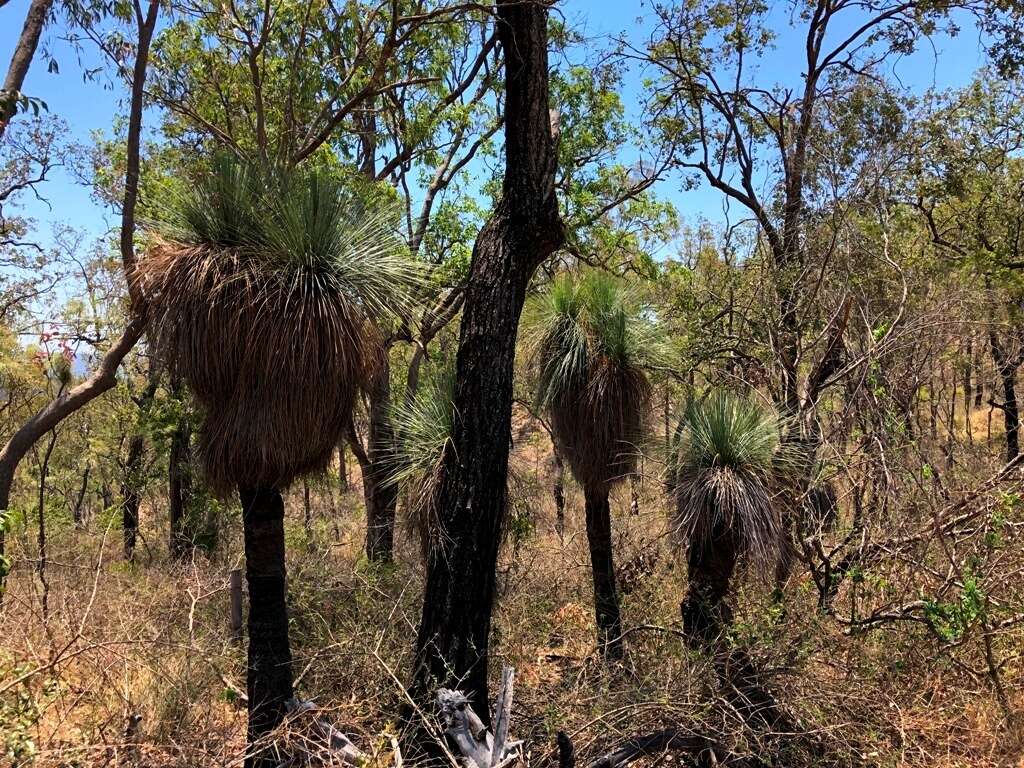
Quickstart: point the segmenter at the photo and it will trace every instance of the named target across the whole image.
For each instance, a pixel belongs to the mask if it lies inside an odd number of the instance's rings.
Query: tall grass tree
[[[376,353],[373,321],[402,312],[418,276],[396,229],[394,212],[387,206],[375,207],[350,194],[338,178],[325,172],[265,170],[222,156],[176,200],[155,232],[139,272],[148,307],[149,338],[173,376],[185,381],[206,413],[198,434],[198,453],[210,489],[224,497],[237,489],[242,503],[249,604],[248,691],[249,711],[247,768],[278,764],[265,738],[282,720],[293,693],[286,593],[283,489],[300,476],[325,470],[348,424],[357,390],[364,384]]]
[[[590,272],[581,277],[565,275],[555,280],[533,306],[533,348],[538,370],[538,403],[548,417],[557,451],[564,457],[585,495],[586,525],[592,567],[598,644],[607,656],[618,658],[622,653],[622,623],[614,569],[609,493],[612,487],[635,472],[651,391],[644,367],[655,361],[658,347],[654,328],[623,283],[605,272]]]

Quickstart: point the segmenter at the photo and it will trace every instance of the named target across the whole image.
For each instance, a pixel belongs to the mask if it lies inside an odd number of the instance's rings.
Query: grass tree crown
[[[753,400],[718,390],[687,407],[671,444],[668,466],[669,485],[674,502],[674,521],[681,536],[692,545],[714,547],[716,538],[728,532],[733,535],[748,558],[761,563],[774,563],[785,542],[784,514],[791,495],[789,491],[802,466],[802,454],[796,445],[785,441],[785,421],[771,409]]]
[[[406,312],[422,276],[397,229],[398,216],[392,205],[370,202],[352,193],[337,176],[322,171],[263,169],[221,157],[167,208],[163,221],[153,224],[153,240],[139,268],[140,285],[147,300],[149,339],[170,370],[186,380],[206,411],[199,447],[210,486],[224,494],[236,486],[251,488],[283,487],[299,475],[324,469],[345,428],[357,392],[374,361],[378,324]]]
[[[644,368],[657,362],[661,347],[655,326],[623,282],[604,272],[590,272],[581,276],[561,275],[535,301],[530,309],[531,345],[537,368],[537,398],[539,407],[549,414],[554,436],[567,459],[576,479],[587,485],[612,484],[634,470],[651,391]]]

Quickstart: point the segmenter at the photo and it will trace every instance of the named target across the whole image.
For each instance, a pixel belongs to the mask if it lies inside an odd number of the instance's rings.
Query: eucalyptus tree
[[[557,131],[549,109],[548,12],[547,4],[497,0],[495,22],[504,64],[504,173],[500,199],[476,240],[471,261],[455,363],[454,420],[451,439],[445,446],[437,495],[438,545],[430,549],[410,692],[416,701],[427,702],[437,685],[458,686],[479,703],[487,700],[488,654],[500,532],[506,511],[505,489],[510,441],[514,359],[518,326],[529,282],[538,266],[561,246],[565,237],[555,190]]]
[[[965,89],[938,96],[922,110],[912,142],[914,152],[904,199],[923,219],[929,239],[942,260],[987,293],[985,333],[1003,397],[990,399],[991,406],[999,408],[1004,415],[1006,460],[1013,461],[1019,454],[1020,417],[1016,384],[1018,370],[1024,362],[1024,333],[1021,329],[1024,309],[1024,164],[1018,154],[1024,142],[1024,111],[1020,108],[1021,84],[1016,80],[1000,80],[988,74]]]
[[[18,465],[24,456],[40,438],[73,413],[116,384],[116,372],[122,361],[142,336],[144,326],[142,316],[144,309],[135,279],[136,257],[134,242],[140,171],[140,151],[145,84],[148,68],[150,46],[156,26],[160,7],[158,0],[152,0],[146,5],[137,0],[126,11],[134,27],[135,56],[130,69],[122,57],[120,65],[130,91],[119,245],[119,255],[127,284],[129,301],[128,320],[120,336],[112,341],[102,360],[86,378],[44,406],[15,431],[0,450],[0,513],[6,513],[9,508],[11,488]],[[6,570],[3,558],[3,526],[0,524],[0,595]]]
[[[418,273],[397,230],[392,206],[355,197],[338,178],[324,171],[295,172],[258,169],[223,157],[176,202],[139,267],[145,293],[150,341],[172,374],[184,380],[206,411],[197,443],[208,486],[225,497],[237,490],[242,503],[249,602],[248,695],[249,716],[247,766],[277,765],[264,739],[282,721],[287,701],[293,696],[286,596],[283,489],[299,476],[325,469],[350,420],[352,407],[377,350],[370,321],[399,313],[415,288]]]
[[[622,655],[622,625],[616,588],[609,498],[610,488],[630,476],[636,468],[651,392],[644,365],[656,361],[658,348],[652,326],[623,285],[605,272],[590,272],[581,277],[561,276],[541,295],[534,309],[532,355],[537,367],[537,401],[547,414],[557,449],[584,490],[587,534],[592,568],[598,644],[604,654],[617,659]]]
[[[54,0],[32,0],[26,13],[25,20],[0,90],[0,141],[4,138],[7,128],[19,107],[26,108],[31,107],[38,111],[40,103],[21,91],[35,55],[44,28],[52,12]]]
[[[728,6],[702,1],[665,3],[656,9],[657,25],[645,50],[636,54],[649,65],[653,85],[647,107],[648,124],[672,150],[672,165],[694,182],[705,182],[731,203],[737,203],[757,224],[771,277],[772,322],[775,328],[768,341],[773,359],[773,396],[786,413],[812,417],[815,401],[829,381],[812,381],[827,351],[829,336],[813,335],[822,314],[842,315],[842,307],[823,307],[815,286],[836,250],[838,238],[810,236],[821,223],[819,212],[836,209],[836,202],[851,193],[861,193],[858,161],[841,166],[842,173],[825,173],[834,134],[828,127],[834,116],[856,102],[858,90],[884,80],[879,70],[886,61],[912,52],[929,34],[958,31],[951,13],[958,8],[980,15],[992,11],[988,3],[886,0],[875,4],[813,0],[797,3],[791,14],[758,0],[747,0]],[[780,18],[799,43],[799,78],[791,82],[766,80],[764,63],[777,39]],[[879,116],[898,130],[895,114]],[[875,161],[872,153],[849,159]],[[879,135],[878,149],[887,140]]]

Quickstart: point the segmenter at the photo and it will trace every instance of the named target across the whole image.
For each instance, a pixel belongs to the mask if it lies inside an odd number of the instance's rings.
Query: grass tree
[[[537,300],[532,317],[534,356],[538,370],[538,403],[547,414],[556,446],[584,491],[587,531],[593,574],[595,609],[599,645],[608,656],[622,656],[622,628],[613,561],[609,496],[610,488],[634,472],[651,390],[643,367],[653,361],[658,346],[653,327],[622,282],[605,273],[593,272],[580,277],[560,276]]]
[[[785,519],[794,484],[802,472],[798,452],[783,440],[784,424],[773,411],[754,401],[724,392],[717,392],[687,407],[672,442],[668,467],[676,528],[688,545],[689,587],[681,608],[684,632],[692,645],[706,645],[718,639],[731,623],[732,614],[727,598],[737,566],[743,558],[760,567],[773,568],[788,543]]]
[[[286,595],[283,489],[300,476],[326,469],[348,423],[355,398],[374,357],[373,319],[400,311],[417,276],[387,206],[375,207],[350,194],[336,177],[322,172],[260,170],[230,159],[220,159],[172,205],[166,222],[157,229],[139,272],[147,301],[149,338],[173,375],[187,383],[205,412],[197,447],[209,487],[223,497],[238,491],[242,505],[249,603],[248,632],[249,767],[277,764],[263,738],[281,722],[293,693]]]
[[[454,377],[451,369],[440,372],[419,388],[413,398],[392,405],[390,419],[394,425],[396,436],[392,454],[386,462],[388,470],[386,482],[395,489],[405,489],[406,501],[405,510],[406,526],[419,538],[425,562],[428,557],[433,537],[440,533],[437,517],[437,496],[442,478],[444,451],[451,441],[454,424]]]

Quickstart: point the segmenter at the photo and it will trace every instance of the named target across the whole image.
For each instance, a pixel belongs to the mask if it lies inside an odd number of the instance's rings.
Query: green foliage
[[[398,229],[399,211],[385,199],[367,200],[356,194],[337,174],[321,170],[264,169],[220,155],[209,173],[202,174],[171,206],[161,227],[164,235],[175,241],[219,250],[227,259],[242,252],[289,279],[296,292],[334,291],[350,297],[373,316],[404,310],[421,281],[421,273],[410,256]]]
[[[396,435],[393,454],[390,458],[389,482],[406,487],[419,484],[436,472],[446,446],[451,439],[454,426],[454,373],[450,369],[436,375],[419,387],[415,396],[410,402],[395,403],[390,412]]]
[[[569,274],[560,275],[530,306],[528,321],[529,331],[539,367],[538,374],[537,401],[540,407],[547,409],[566,393],[583,389],[590,383],[599,360],[608,361],[621,368],[640,368],[664,363],[665,348],[657,328],[623,282],[604,272],[592,270],[579,277]]]
[[[57,681],[49,677],[41,687],[32,686],[31,664],[12,664],[8,659],[0,658],[0,680],[11,681],[27,675],[26,679],[12,687],[0,696],[0,746],[3,756],[12,768],[32,765],[38,750],[32,734],[46,704],[57,692]]]
[[[794,477],[806,467],[805,458],[793,444],[784,441],[785,423],[775,412],[755,401],[723,391],[715,391],[704,399],[691,402],[685,411],[671,444],[667,472],[676,508],[675,525],[686,540],[710,546],[727,531],[737,537],[741,549],[753,559],[763,563],[773,562],[784,542],[783,512],[790,500],[788,489]]]
[[[931,629],[946,643],[953,643],[959,641],[973,624],[985,615],[986,597],[975,575],[969,572],[964,577],[958,600],[954,602],[946,602],[936,599],[925,600],[924,615]]]

